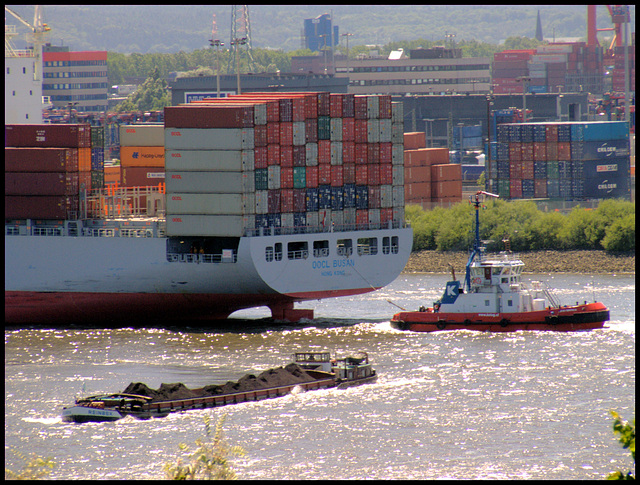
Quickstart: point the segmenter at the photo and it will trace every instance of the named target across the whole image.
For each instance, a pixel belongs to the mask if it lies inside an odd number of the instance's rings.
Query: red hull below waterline
[[[604,323],[609,320],[609,311],[603,303],[596,302],[588,304],[547,309],[540,311],[492,314],[488,313],[440,313],[431,311],[419,312],[402,312],[395,315],[391,321],[393,327],[402,330],[421,332],[431,332],[447,330],[469,330],[495,332],[507,332],[523,330],[534,331],[550,331],[563,332],[595,329],[604,327]]]

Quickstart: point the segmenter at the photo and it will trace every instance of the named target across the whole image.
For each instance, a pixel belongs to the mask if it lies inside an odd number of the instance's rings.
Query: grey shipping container
[[[166,219],[166,234],[169,236],[200,236],[223,237],[239,237],[243,235],[245,228],[253,228],[254,222],[249,226],[252,221],[255,221],[255,217],[245,216],[223,215],[202,215],[184,214],[168,215]]]
[[[169,171],[173,170],[180,171],[254,171],[254,150],[206,150],[166,149],[165,154],[165,168]]]
[[[176,193],[253,193],[255,189],[255,177],[253,172],[200,172],[172,171],[165,174],[166,190],[167,194]]]
[[[213,128],[209,129],[187,128],[165,128],[165,148],[170,149],[213,150],[249,150],[254,149],[254,130],[251,128]]]
[[[168,215],[183,214],[240,215],[251,214],[255,213],[255,194],[233,194],[219,193],[209,194],[171,193],[166,195],[166,211]]]
[[[165,146],[164,131],[164,126],[160,124],[158,125],[120,125],[119,130],[120,142],[120,146]]]

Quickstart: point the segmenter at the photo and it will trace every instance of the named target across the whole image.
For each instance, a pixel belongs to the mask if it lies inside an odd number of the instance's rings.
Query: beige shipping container
[[[254,194],[223,194],[219,193],[207,194],[172,193],[166,195],[166,211],[168,215],[177,214],[242,215],[255,214],[255,198]]]
[[[223,237],[239,237],[243,235],[245,228],[252,229],[251,222],[251,216],[229,215],[208,215],[186,214],[168,214],[166,220],[166,234],[169,236],[200,236]]]
[[[156,167],[164,169],[165,163],[165,150],[163,146],[121,146],[120,153],[121,167]]]
[[[224,172],[204,171],[200,172],[176,171],[167,171],[165,177],[167,194],[178,193],[221,193],[232,194],[253,193],[255,190],[255,179],[254,172]]]
[[[212,128],[208,129],[192,128],[165,128],[165,148],[170,149],[211,150],[254,150],[254,128]]]
[[[157,125],[122,125],[119,127],[120,143],[120,147],[134,147],[151,146],[160,147],[164,146],[164,125],[161,124]]]
[[[165,159],[166,170],[185,171],[222,171],[229,172],[254,171],[254,150],[204,150],[166,149]]]

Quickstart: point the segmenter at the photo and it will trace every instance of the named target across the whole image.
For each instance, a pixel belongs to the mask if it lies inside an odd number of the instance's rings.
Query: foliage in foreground
[[[609,411],[614,418],[613,429],[615,436],[620,436],[619,441],[622,445],[624,449],[629,449],[635,466],[635,419],[630,423],[622,420],[616,411]],[[623,472],[618,470],[606,476],[608,480],[635,480],[635,475],[633,475],[631,471],[628,471],[626,475]]]
[[[242,457],[245,453],[242,447],[236,446],[229,446],[224,438],[223,431],[223,425],[226,415],[221,416],[216,423],[213,439],[209,441],[211,433],[210,424],[211,418],[208,414],[204,419],[207,438],[203,440],[198,439],[194,443],[199,447],[189,455],[190,463],[183,465],[179,457],[176,463],[169,462],[165,464],[164,469],[167,479],[178,480],[197,479],[220,480],[238,479],[230,464],[230,457],[236,455]],[[181,443],[178,448],[185,453],[189,451],[188,445]]]
[[[489,199],[485,201],[481,215],[481,239],[492,241],[486,246],[489,251],[501,250],[503,236],[508,235],[511,242],[511,248],[516,251],[543,250],[604,250],[608,252],[620,252],[635,251],[635,203],[622,200],[604,200],[593,210],[576,207],[567,215],[556,212],[539,211],[533,201],[509,201]],[[472,246],[474,235],[475,214],[473,208],[465,201],[447,209],[437,207],[428,212],[416,205],[408,205],[404,214],[414,229],[413,251],[436,250],[442,251],[466,250]]]
[[[5,467],[5,480],[34,480],[47,477],[51,472],[55,465],[51,458],[41,458],[34,454],[27,456],[14,449],[10,450],[25,463],[21,470],[15,472]]]

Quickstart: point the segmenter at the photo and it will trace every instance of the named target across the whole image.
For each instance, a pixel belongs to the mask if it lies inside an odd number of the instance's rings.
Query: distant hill
[[[541,14],[543,33],[546,38],[571,37],[586,38],[586,23],[587,7],[583,5],[503,6],[358,5],[337,6],[321,5],[251,5],[249,9],[253,47],[280,49],[290,51],[302,48],[303,20],[333,11],[334,25],[339,25],[340,33],[351,32],[350,45],[385,44],[394,41],[418,39],[439,40],[447,33],[456,34],[455,40],[476,40],[496,44],[510,36],[534,37],[538,9]],[[118,6],[78,5],[66,6],[44,5],[44,18],[51,28],[48,41],[55,45],[68,45],[73,50],[105,50],[123,53],[138,53],[191,51],[210,45],[213,13],[217,15],[218,38],[228,45],[231,31],[231,5],[191,6]],[[598,6],[598,27],[611,27],[610,19],[605,6]],[[30,23],[33,19],[33,6],[10,6]],[[16,25],[20,32],[26,32],[26,28],[7,15],[7,23]],[[631,6],[631,31],[635,31],[635,7]]]

